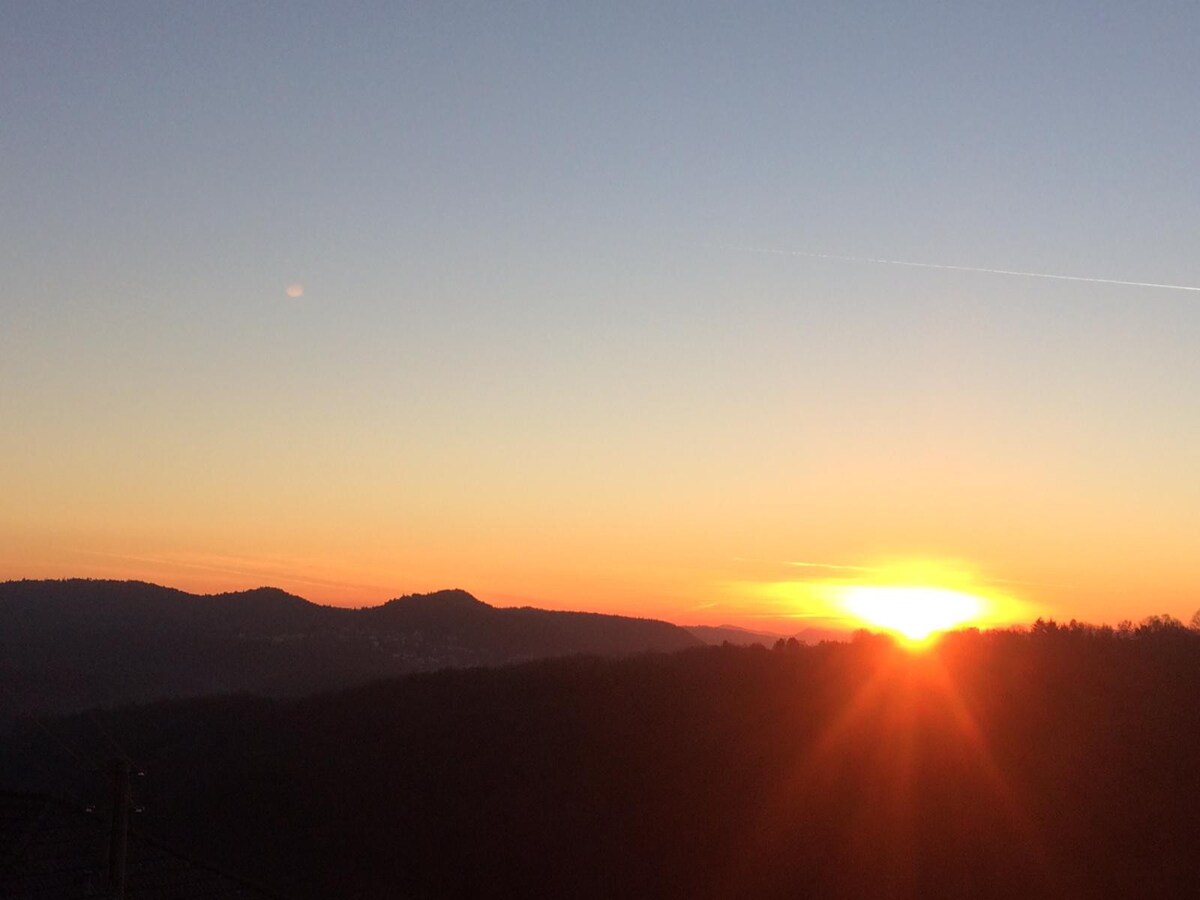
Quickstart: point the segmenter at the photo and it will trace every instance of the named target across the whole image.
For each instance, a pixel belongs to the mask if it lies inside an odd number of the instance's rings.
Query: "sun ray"
[[[994,811],[1019,856],[1033,866],[1045,867],[1044,844],[1028,804],[1012,774],[999,762],[960,684],[970,686],[972,665],[983,662],[950,651],[943,660],[943,644],[926,653],[912,654],[899,641],[880,636],[865,636],[852,643],[852,660],[842,656],[828,676],[837,679],[848,674],[840,665],[847,663],[863,676],[848,694],[829,707],[827,722],[795,749],[795,758],[783,783],[763,804],[742,864],[753,868],[755,860],[767,860],[789,836],[774,834],[774,824],[786,822],[797,805],[808,805],[818,818],[813,825],[820,831],[820,815],[832,813],[842,822],[832,840],[854,859],[873,861],[873,874],[896,884],[912,876],[919,857],[919,836],[931,808],[925,792],[940,785],[967,784],[977,790],[961,802],[982,802]],[[1049,884],[1054,873],[1043,873]],[[827,806],[832,797],[839,805]]]

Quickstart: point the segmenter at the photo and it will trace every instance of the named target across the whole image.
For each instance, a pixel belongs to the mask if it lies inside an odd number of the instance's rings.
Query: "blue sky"
[[[1199,9],[1193,4],[399,4],[8,4],[0,14],[0,366],[0,461],[16,485],[0,503],[0,531],[13,542],[3,573],[77,571],[86,552],[127,553],[158,541],[221,557],[283,517],[292,523],[246,564],[265,575],[313,573],[392,593],[450,583],[549,603],[626,594],[661,612],[732,578],[724,561],[762,546],[766,557],[826,555],[850,564],[881,553],[968,557],[990,571],[1129,590],[1145,576],[1178,614],[1200,578],[1181,547],[1197,527],[1194,464],[1200,430],[1197,294],[751,253],[754,247],[1198,285]],[[477,547],[498,529],[512,535],[502,562],[465,566],[446,546]],[[335,563],[334,533],[390,535],[356,563]],[[1126,608],[1087,600],[1089,589],[1040,599],[1102,619]],[[635,548],[616,536],[622,516],[637,520]],[[1088,561],[1135,557],[1104,577]],[[1041,561],[1048,540],[1068,533],[1056,561]],[[610,579],[613,557],[639,560]]]

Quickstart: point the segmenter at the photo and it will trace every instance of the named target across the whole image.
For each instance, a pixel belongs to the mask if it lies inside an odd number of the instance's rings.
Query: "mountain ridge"
[[[297,696],[411,672],[509,663],[572,654],[612,656],[676,650],[701,645],[698,638],[668,622],[591,613],[491,606],[461,589],[399,596],[380,605],[356,609],[320,605],[271,586],[202,596],[147,582],[80,579],[32,580],[0,582],[0,675],[14,690],[0,694],[0,716],[32,712],[60,713],[130,702],[240,692],[276,697]]]

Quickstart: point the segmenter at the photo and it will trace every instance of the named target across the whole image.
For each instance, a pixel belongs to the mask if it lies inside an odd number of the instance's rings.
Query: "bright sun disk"
[[[936,587],[906,586],[857,585],[844,587],[839,591],[842,606],[846,612],[868,625],[878,627],[895,633],[911,642],[921,642],[935,634],[978,619],[985,613],[985,601],[981,597],[961,591]]]

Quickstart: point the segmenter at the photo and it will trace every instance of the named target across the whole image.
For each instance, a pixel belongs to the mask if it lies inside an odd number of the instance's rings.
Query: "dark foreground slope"
[[[0,715],[26,712],[55,713],[150,699],[242,692],[273,696],[295,696],[409,672],[459,666],[493,665],[572,653],[615,655],[698,646],[700,641],[673,625],[658,621],[597,614],[492,607],[459,590],[403,597],[374,608],[350,609],[321,606],[272,588],[203,597],[140,582],[67,580],[0,583]]]
[[[168,704],[22,727],[7,740],[9,773],[70,774],[68,751],[99,760],[119,744],[148,772],[137,787],[141,826],[234,870],[308,897],[1180,897],[1200,885],[1200,703],[1200,637],[1181,628],[1148,628],[1131,633],[1039,627],[1030,632],[956,636],[928,655],[910,656],[879,639],[772,650],[720,647],[620,660],[569,659],[491,670],[444,671],[301,700],[222,699]],[[65,784],[81,800],[103,795],[100,780],[79,774]]]

